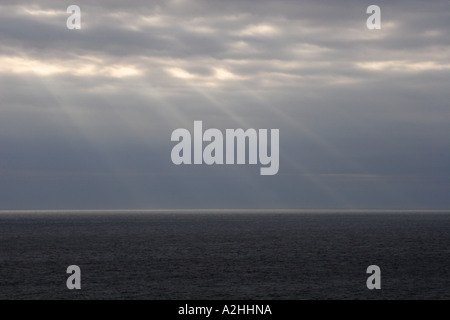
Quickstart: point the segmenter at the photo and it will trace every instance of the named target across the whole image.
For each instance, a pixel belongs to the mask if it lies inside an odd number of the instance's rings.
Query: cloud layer
[[[0,182],[0,209],[169,208],[449,208],[450,174],[450,116],[449,99],[450,76],[449,1],[395,3],[380,0],[382,30],[368,30],[366,8],[372,3],[365,1],[191,1],[184,0],[168,1],[47,1],[37,3],[30,1],[0,1]],[[202,120],[206,126],[216,128],[280,128],[280,172],[274,177],[259,177],[257,166],[174,166],[170,159],[170,133],[180,126],[192,130],[193,120]],[[81,30],[68,30],[66,8],[74,3],[81,7]]]

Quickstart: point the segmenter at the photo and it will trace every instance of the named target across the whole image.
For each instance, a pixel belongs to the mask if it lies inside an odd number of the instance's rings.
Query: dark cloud
[[[449,102],[450,70],[449,1],[377,2],[382,11],[382,30],[369,31],[365,25],[369,1],[187,1],[43,1],[0,1],[0,183],[0,209],[109,208],[416,208],[449,208],[450,174],[450,115]],[[192,130],[193,120],[203,120],[205,127],[221,128],[280,128],[280,172],[274,176],[259,176],[259,166],[174,166],[170,158],[172,130],[182,127]],[[66,7],[73,4],[80,5],[82,12],[82,30],[68,30]]]

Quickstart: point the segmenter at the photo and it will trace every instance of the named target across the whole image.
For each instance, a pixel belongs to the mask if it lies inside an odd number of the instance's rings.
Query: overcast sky
[[[0,209],[277,208],[363,208],[450,209],[450,2],[446,0],[422,1],[287,1],[262,0],[192,1],[185,0],[163,1],[11,1],[1,0],[0,5]],[[276,176],[259,175],[260,165],[174,165],[171,160],[171,132],[178,128],[193,129],[193,120],[202,120],[205,128],[280,129],[280,169]],[[371,3],[381,6],[381,30],[368,30],[366,9]],[[73,4],[81,6],[81,30],[66,29],[67,7]]]

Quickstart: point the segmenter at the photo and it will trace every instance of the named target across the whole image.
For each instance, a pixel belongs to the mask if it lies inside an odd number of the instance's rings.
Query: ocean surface
[[[62,213],[0,213],[0,299],[295,299],[450,299],[450,214],[425,212],[403,213],[333,212],[311,213],[205,212],[166,212]],[[69,265],[78,265],[81,269],[81,290],[69,290],[66,286],[67,275],[66,270]],[[378,265],[381,270],[381,290],[369,290],[366,286],[368,265]]]

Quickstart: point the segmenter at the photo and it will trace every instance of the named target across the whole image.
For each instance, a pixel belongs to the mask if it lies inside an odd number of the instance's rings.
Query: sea
[[[57,211],[0,212],[0,299],[52,299],[184,300],[312,300],[335,299],[341,300],[370,299],[409,300],[450,299],[450,213],[431,211],[382,211],[212,210],[180,210]],[[79,266],[81,275],[81,290],[68,290],[66,283],[70,275],[66,269],[72,265]],[[374,264],[380,268],[380,289],[369,289],[367,268]]]

